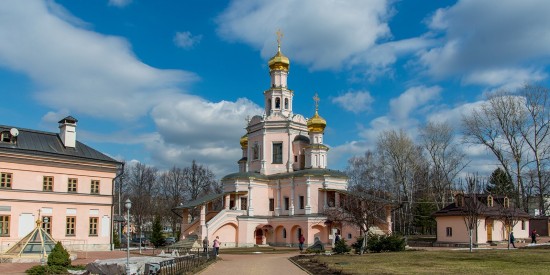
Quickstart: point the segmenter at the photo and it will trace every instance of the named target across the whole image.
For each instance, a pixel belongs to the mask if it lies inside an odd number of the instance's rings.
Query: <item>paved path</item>
[[[235,274],[244,275],[256,275],[260,274],[264,275],[299,274],[308,274],[292,263],[288,258],[296,255],[299,253],[284,253],[282,254],[240,254],[238,255],[220,254],[220,260],[211,265],[198,274],[205,275]],[[219,252],[223,253],[223,249]]]

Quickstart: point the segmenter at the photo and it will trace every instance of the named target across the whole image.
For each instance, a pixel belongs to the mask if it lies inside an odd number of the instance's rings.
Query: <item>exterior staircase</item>
[[[169,247],[174,248],[178,248],[191,249],[202,248],[202,240],[199,240],[199,239],[198,235],[194,234],[187,236],[184,240],[180,240]]]

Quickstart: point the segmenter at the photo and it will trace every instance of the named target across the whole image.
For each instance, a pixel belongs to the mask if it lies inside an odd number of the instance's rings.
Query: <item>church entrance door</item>
[[[263,230],[261,229],[257,229],[255,233],[256,240],[256,244],[259,245],[263,244]]]

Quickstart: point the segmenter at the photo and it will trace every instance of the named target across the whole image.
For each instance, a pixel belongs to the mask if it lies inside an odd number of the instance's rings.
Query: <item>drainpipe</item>
[[[111,225],[110,244],[110,250],[113,251],[114,249],[114,235],[113,231],[114,225],[114,203],[115,187],[116,179],[120,177],[121,179],[121,183],[119,188],[118,203],[118,214],[120,218],[121,212],[120,206],[121,200],[121,192],[122,188],[121,188],[124,172],[124,167],[125,163],[121,163],[121,173],[114,177],[112,181],[112,198],[113,196],[111,207]],[[121,238],[121,228],[120,223],[118,224],[119,238]]]

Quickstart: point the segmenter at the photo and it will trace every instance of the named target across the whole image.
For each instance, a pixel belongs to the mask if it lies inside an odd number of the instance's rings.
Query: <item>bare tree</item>
[[[550,132],[550,90],[544,87],[527,85],[521,90],[521,94],[525,99],[525,107],[527,111],[527,120],[525,126],[520,128],[522,135],[530,150],[534,165],[532,169],[535,173],[536,177],[529,177],[531,186],[535,188],[538,198],[538,207],[542,213],[546,213],[545,196],[550,191],[550,187],[545,175],[545,168],[547,167],[550,154],[550,144],[549,140]]]
[[[186,188],[187,199],[191,201],[196,199],[200,196],[216,192],[219,184],[216,182],[214,173],[210,170],[202,165],[198,164],[193,159],[191,166],[183,169],[184,179],[184,184]]]
[[[527,162],[525,154],[525,141],[522,136],[522,127],[524,127],[526,119],[526,113],[520,98],[505,92],[501,92],[491,96],[480,108],[475,109],[468,115],[463,117],[464,134],[466,142],[483,145],[490,149],[502,166],[505,172],[512,178],[516,178],[516,189],[519,195],[518,203],[526,208],[527,206],[525,202],[527,198],[524,194],[524,187],[522,179],[522,170],[525,166]]]
[[[131,212],[140,235],[142,234],[143,225],[152,220],[153,210],[153,199],[156,195],[157,190],[156,186],[157,168],[140,163],[136,163],[133,167],[130,168],[127,178],[128,182],[128,195],[132,202]]]
[[[495,198],[496,203],[498,203],[499,214],[499,218],[502,222],[505,228],[507,235],[509,239],[510,233],[517,224],[517,223],[523,219],[527,219],[529,218],[528,214],[523,211],[514,205],[514,202],[510,200],[507,196],[500,196]],[[508,249],[510,249],[510,241],[508,241]]]
[[[473,235],[474,231],[478,226],[480,222],[479,218],[484,208],[484,204],[480,202],[479,197],[483,189],[483,186],[478,176],[476,175],[470,175],[465,178],[464,194],[459,194],[458,203],[462,205],[463,213],[463,218],[469,237],[469,251],[472,252],[473,250]]]
[[[419,165],[419,161],[423,159],[421,148],[415,145],[410,137],[402,130],[398,132],[391,130],[382,133],[378,138],[377,149],[380,156],[384,161],[384,165],[383,169],[390,171],[392,179],[395,185],[392,191],[396,195],[396,199],[401,203],[402,207],[397,211],[396,226],[399,226],[401,232],[405,234],[410,234],[413,227],[413,215],[412,211],[415,200],[414,195],[416,191],[415,178]]]
[[[159,185],[160,189],[158,201],[160,202],[158,209],[162,210],[162,217],[169,222],[172,228],[172,232],[176,232],[177,226],[180,222],[181,218],[170,210],[176,207],[181,203],[183,203],[186,191],[185,180],[185,176],[183,169],[173,166],[170,170],[162,172],[159,178]]]
[[[464,169],[467,164],[465,160],[465,154],[460,151],[458,146],[453,139],[453,128],[449,123],[445,122],[442,123],[430,122],[420,129],[420,136],[422,145],[426,151],[429,158],[429,175],[430,193],[436,205],[438,210],[444,208],[449,203],[449,199],[452,195],[454,183],[459,173]]]
[[[363,235],[363,241],[360,249],[360,253],[362,255],[367,246],[368,232],[370,227],[374,225],[385,221],[384,217],[386,207],[391,207],[391,203],[387,200],[383,199],[380,192],[367,188],[364,184],[359,184],[351,187],[346,195],[342,197],[339,207],[333,207],[325,209],[325,214],[329,220],[354,226],[359,228],[361,237]]]

